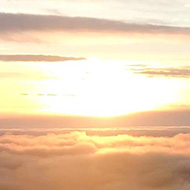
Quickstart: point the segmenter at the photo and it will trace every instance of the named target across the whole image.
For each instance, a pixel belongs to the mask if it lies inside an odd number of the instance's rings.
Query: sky
[[[184,0],[81,0],[0,0],[0,167],[0,190],[7,190],[101,190],[185,190],[190,189],[190,147],[190,53],[190,0]]]
[[[1,103],[0,112],[2,118],[14,115],[21,117],[27,115],[51,115],[58,116],[111,117],[126,116],[130,114],[139,113],[153,114],[159,118],[158,112],[182,113],[181,125],[188,124],[188,117],[190,101],[189,97],[190,93],[189,80],[190,69],[189,65],[190,57],[189,53],[190,45],[189,40],[190,26],[189,15],[190,5],[187,0],[176,0],[172,2],[146,0],[93,1],[89,0],[80,1],[56,0],[39,1],[33,0],[1,0],[0,5],[0,51]],[[162,124],[173,125],[173,121],[168,116]],[[178,119],[175,124],[180,123]]]

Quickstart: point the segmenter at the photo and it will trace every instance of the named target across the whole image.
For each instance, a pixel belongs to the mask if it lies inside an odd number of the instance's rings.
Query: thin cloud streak
[[[136,33],[141,33],[164,34],[190,34],[190,27],[176,27],[160,25],[142,24],[127,23],[119,21],[113,20],[102,19],[83,17],[70,17],[66,16],[44,15],[22,14],[0,13],[0,33],[12,33],[32,31],[72,31],[77,32],[75,31],[96,32],[113,32]]]
[[[81,57],[64,57],[60,56],[44,55],[0,55],[0,61],[7,62],[53,62],[66,61],[70,61],[85,60],[85,58]]]
[[[190,67],[188,66],[172,68],[168,67],[170,68],[153,68],[146,66],[136,65],[138,66],[134,66],[138,68],[136,68],[128,69],[131,70],[136,74],[141,74],[146,75],[150,77],[163,77],[180,78],[190,78]]]

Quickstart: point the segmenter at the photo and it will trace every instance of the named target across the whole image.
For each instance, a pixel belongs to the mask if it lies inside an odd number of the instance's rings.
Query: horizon
[[[0,190],[168,190],[186,190],[190,189],[190,70],[190,4],[189,0],[116,0],[0,0],[0,168]]]

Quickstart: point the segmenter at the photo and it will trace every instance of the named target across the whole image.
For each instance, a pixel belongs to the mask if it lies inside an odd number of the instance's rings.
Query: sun
[[[41,67],[42,71],[46,73],[50,78],[44,82],[41,92],[43,96],[37,98],[41,105],[42,105],[40,111],[44,113],[55,114],[78,115],[88,116],[107,117],[122,115],[135,112],[151,110],[171,102],[171,94],[175,92],[173,91],[170,84],[159,79],[155,78],[150,79],[145,76],[135,74],[131,71],[126,69],[126,63],[117,61],[103,61],[96,59],[91,59],[85,61],[60,63],[50,64],[46,63],[45,67]],[[161,92],[165,91],[165,93]]]
[[[136,72],[128,67],[132,64],[136,65],[145,63],[138,62],[124,61],[108,61],[96,59],[91,59],[83,61],[72,61],[49,63],[28,63],[28,66],[35,72],[31,79],[27,81],[19,81],[20,85],[12,85],[11,90],[13,91],[11,97],[4,95],[5,99],[8,98],[13,101],[5,101],[7,108],[7,112],[20,113],[67,115],[71,115],[101,117],[110,117],[124,115],[131,113],[151,110],[166,109],[167,105],[178,102],[181,96],[178,97],[180,84],[173,80],[155,77],[149,78],[144,75],[135,73]],[[19,94],[23,89],[27,91],[22,94],[26,94],[21,96]],[[13,95],[18,92],[18,95]],[[11,106],[13,103],[15,106]]]

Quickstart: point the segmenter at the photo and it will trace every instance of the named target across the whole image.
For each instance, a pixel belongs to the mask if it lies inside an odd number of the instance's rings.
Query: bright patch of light
[[[115,116],[140,111],[151,110],[174,101],[175,97],[173,94],[176,94],[176,90],[174,86],[172,88],[171,82],[164,79],[156,78],[148,78],[142,75],[136,75],[132,72],[126,69],[126,63],[117,61],[117,62],[102,61],[97,59],[91,59],[87,61],[73,62],[50,64],[46,63],[44,68],[48,74],[53,76],[56,78],[47,80],[42,90],[43,93],[49,94],[53,93],[56,96],[47,96],[39,97],[39,99],[43,105],[41,111],[49,113],[61,114],[85,115],[90,116]],[[68,96],[67,94],[72,94],[72,96]]]

